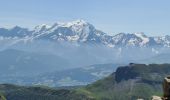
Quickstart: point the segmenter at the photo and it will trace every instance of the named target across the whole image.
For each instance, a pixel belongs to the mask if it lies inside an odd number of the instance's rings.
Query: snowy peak
[[[95,36],[95,33],[100,33],[95,31],[97,31],[94,27],[94,26],[83,20],[75,20],[77,21],[67,22],[63,23],[59,22],[56,23],[51,26],[47,25],[40,25],[36,27],[35,26],[34,33],[32,34],[36,35],[36,39],[46,38],[47,39],[61,41],[80,41],[84,42],[88,40],[89,37],[91,37]]]
[[[46,24],[41,24],[43,25],[39,25],[34,28],[34,31],[39,32],[43,31],[50,28],[52,26],[50,26]]]
[[[82,27],[87,25],[91,25],[89,23],[83,20],[74,20],[76,21],[68,22],[58,22],[52,25],[51,28],[58,27],[65,27],[70,28],[74,26],[77,27],[83,26]]]
[[[121,45],[126,46],[146,46],[149,41],[149,37],[147,37],[144,33],[140,32],[142,33],[120,33],[114,36],[113,35],[113,39],[112,37],[114,43],[117,45],[123,46]]]
[[[170,47],[170,36],[168,35],[160,37],[154,37],[154,40],[157,44],[162,45],[165,47]]]
[[[35,32],[41,32],[48,31],[52,32],[58,29],[59,28],[69,28],[73,30],[71,31],[79,32],[88,27],[94,27],[92,25],[87,22],[83,20],[74,20],[76,21],[68,22],[58,22],[52,25],[52,26],[44,24],[36,26],[34,29]]]
[[[93,26],[87,22],[83,20],[75,20],[75,21],[63,23],[59,22],[60,23],[55,23],[53,26],[53,30],[56,28],[60,27],[67,28],[71,28],[72,30],[72,31],[76,32],[80,32],[84,30],[82,29],[88,28]]]
[[[58,23],[58,26],[64,27],[68,27],[79,26],[84,26],[89,24],[85,21],[83,20],[75,20],[75,21],[64,23]]]
[[[145,32],[138,32],[134,33],[131,33],[139,37],[143,38],[144,37],[148,37],[143,33]]]
[[[148,43],[149,41],[149,37],[148,37],[142,32],[138,33],[134,33],[135,35],[141,39],[142,39],[142,41],[140,45],[144,45]]]
[[[75,28],[79,27],[80,28],[84,28],[84,27],[89,25],[90,27],[90,24],[83,20],[74,20],[76,21],[68,22],[59,22],[55,23],[51,26],[46,24],[39,25],[34,28],[34,31],[39,32],[39,31],[43,31],[47,30],[45,31],[50,30],[54,30],[60,27],[70,28],[75,27],[73,28],[77,27]]]
[[[170,36],[166,35],[167,36],[155,37],[149,37],[142,32],[130,33],[120,33],[113,36],[107,34],[103,32],[98,30],[91,24],[83,20],[74,20],[76,21],[66,22],[58,22],[52,25],[43,24],[37,26],[32,30],[31,31],[25,28],[22,28],[17,26],[11,29],[0,28],[0,37],[3,41],[4,37],[7,39],[14,39],[12,38],[23,40],[25,41],[26,40],[24,39],[33,41],[34,40],[48,40],[56,42],[61,42],[63,41],[77,43],[84,43],[89,44],[87,43],[94,44],[101,44],[110,47],[150,47],[154,46],[163,47],[170,47]]]
[[[34,30],[42,30],[40,29],[46,28],[47,29],[52,27],[54,25],[51,26],[46,24],[43,24],[35,26]]]

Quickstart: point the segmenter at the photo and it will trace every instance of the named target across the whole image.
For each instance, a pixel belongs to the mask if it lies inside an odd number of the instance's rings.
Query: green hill
[[[39,87],[33,87],[19,86],[7,84],[1,84],[0,87],[1,92],[5,94],[4,95],[7,99],[8,100],[93,100],[93,99],[89,97],[82,94],[77,94],[76,91],[72,90],[62,89],[59,90],[46,87],[42,87],[38,86]]]
[[[170,64],[151,64],[147,65],[143,64],[129,64],[131,65],[119,67],[116,71],[107,77],[103,79],[97,81],[92,84],[82,87],[67,89],[54,89],[46,87],[28,87],[20,86],[5,84],[0,85],[0,90],[8,100],[135,100],[138,98],[142,98],[145,100],[150,100],[151,96],[154,95],[162,95],[162,82],[165,76],[170,75]]]
[[[170,75],[170,64],[152,64],[148,65],[142,64],[132,64],[128,66],[123,66],[118,68],[115,73],[114,73],[106,78],[105,78],[94,83],[86,86],[86,87],[77,90],[84,94],[90,95],[97,99],[98,100],[135,100],[138,98],[142,98],[145,100],[150,100],[151,96],[154,95],[162,95],[162,82],[165,76]]]

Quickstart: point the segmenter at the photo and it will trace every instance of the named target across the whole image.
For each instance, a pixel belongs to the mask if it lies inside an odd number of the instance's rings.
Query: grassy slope
[[[94,100],[82,94],[78,94],[73,90],[60,89],[60,90],[44,87],[31,87],[19,86],[7,84],[2,84],[1,86],[0,84],[0,89],[1,91],[7,99],[8,100]]]
[[[106,78],[105,78],[87,86],[83,88],[77,89],[77,91],[83,94],[89,95],[97,99],[98,100],[131,100],[139,98],[143,98],[146,100],[150,100],[151,96],[154,95],[162,95],[162,82],[163,78],[170,74],[170,65],[168,64],[163,64],[159,65],[155,64],[146,65],[142,64],[138,64],[131,67],[127,66],[118,69],[116,73],[114,73]],[[118,80],[115,78],[119,78],[122,80],[119,82],[115,81]],[[115,75],[118,74],[123,75],[120,77]],[[125,68],[129,67],[131,69],[127,72],[128,69]],[[135,76],[134,77],[130,77],[131,74]],[[118,71],[119,71],[123,73],[118,73]],[[123,71],[122,71],[123,69],[127,69]],[[133,74],[136,73],[138,74]]]
[[[134,65],[126,66],[118,68],[116,72],[105,78],[97,81],[95,83],[87,85],[87,86],[69,90],[67,89],[62,89],[58,90],[44,87],[24,87],[12,85],[0,85],[0,89],[2,93],[4,93],[7,98],[7,100],[55,100],[135,100],[138,98],[142,98],[146,100],[150,100],[151,96],[154,95],[162,95],[162,81],[165,76],[170,75],[170,64],[164,64],[158,65],[154,64],[148,65],[140,64],[136,64]]]

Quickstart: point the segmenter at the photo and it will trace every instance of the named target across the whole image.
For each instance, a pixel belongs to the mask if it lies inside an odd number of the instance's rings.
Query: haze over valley
[[[95,28],[93,25],[83,20],[77,20],[72,22],[60,23],[56,23],[51,26],[45,24],[36,26],[33,30],[28,29],[17,26],[11,29],[0,28],[0,43],[2,44],[0,48],[0,52],[1,78],[1,83],[15,83],[23,85],[29,85],[42,84],[52,86],[64,86],[85,85],[95,81],[104,77],[110,74],[120,65],[125,65],[132,62],[135,63],[169,63],[169,56],[170,40],[170,36],[150,37],[145,34],[141,32],[135,33],[119,33],[112,36]],[[39,75],[41,77],[39,80]]]

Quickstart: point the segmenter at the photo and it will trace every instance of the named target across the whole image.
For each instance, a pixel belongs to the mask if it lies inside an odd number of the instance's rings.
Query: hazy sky
[[[87,21],[94,25],[96,28],[108,33],[113,34],[121,32],[144,32],[150,35],[155,35],[170,34],[170,0],[0,0],[0,27],[11,27],[17,25],[25,27],[33,27],[39,24],[44,24],[42,23],[51,24],[60,21],[70,21],[78,19],[82,19]]]

